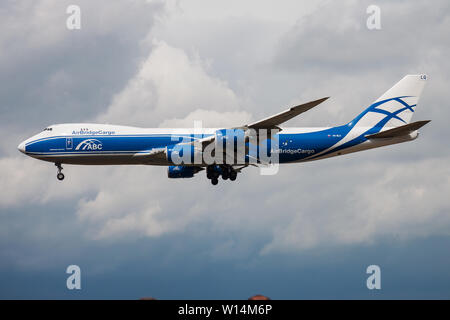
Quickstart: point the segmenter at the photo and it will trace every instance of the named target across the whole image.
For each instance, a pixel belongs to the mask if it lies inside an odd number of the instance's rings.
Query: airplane
[[[427,124],[430,120],[410,122],[427,79],[427,75],[406,75],[361,113],[349,122],[340,126],[328,127],[288,128],[280,125],[324,102],[329,97],[316,100],[296,106],[267,118],[238,127],[228,128],[173,129],[153,128],[143,128],[104,124],[78,123],[53,125],[46,127],[43,131],[20,143],[18,147],[19,151],[33,158],[54,163],[57,168],[57,180],[64,180],[62,164],[93,165],[156,165],[168,167],[168,178],[190,178],[202,170],[206,170],[206,175],[213,185],[217,185],[220,176],[224,179],[234,181],[242,169],[251,166],[268,166],[277,164],[294,163],[317,160],[414,140],[418,137],[418,129]],[[276,163],[263,161],[263,155],[278,155]],[[209,162],[201,157],[208,150],[212,156]],[[200,161],[185,161],[192,158],[192,154],[200,157]],[[184,151],[187,156],[180,164],[179,158]],[[244,156],[237,162],[237,153]],[[261,147],[267,141],[267,149]]]

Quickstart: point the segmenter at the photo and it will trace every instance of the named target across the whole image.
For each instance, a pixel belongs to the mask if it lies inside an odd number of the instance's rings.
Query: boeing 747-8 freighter
[[[156,129],[113,125],[84,123],[72,124],[59,124],[48,126],[40,133],[20,143],[18,149],[25,154],[34,158],[54,163],[58,169],[57,178],[63,181],[62,164],[101,165],[138,164],[168,166],[168,178],[189,178],[205,169],[207,178],[216,186],[219,177],[234,181],[241,170],[249,166],[267,166],[316,160],[413,140],[418,136],[418,129],[430,121],[410,122],[427,78],[425,75],[407,75],[350,122],[334,127],[287,128],[280,126],[285,122],[318,105],[328,98],[323,98],[293,107],[287,110],[262,120],[231,128]]]

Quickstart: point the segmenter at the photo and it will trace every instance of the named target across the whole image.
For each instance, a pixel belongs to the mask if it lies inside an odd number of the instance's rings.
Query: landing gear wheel
[[[223,166],[222,169],[222,175],[221,173],[223,180],[225,180],[229,179],[231,170],[230,171],[230,167],[226,166]]]
[[[211,179],[211,183],[214,185],[217,185],[218,183],[218,179],[219,178],[215,177]]]
[[[60,163],[55,163],[55,166],[58,168],[57,179],[61,181],[64,179],[64,174],[62,173],[62,169],[63,169]]]
[[[232,171],[230,174],[229,180],[230,179],[231,181],[235,181],[237,177],[237,173],[236,171]]]

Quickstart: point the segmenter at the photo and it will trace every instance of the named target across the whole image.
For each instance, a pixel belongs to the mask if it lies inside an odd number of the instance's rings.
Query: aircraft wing
[[[255,129],[277,129],[282,130],[277,126],[297,116],[302,113],[307,111],[323,102],[330,97],[326,97],[320,99],[308,102],[307,103],[292,107],[289,109],[259,121],[248,124],[241,127],[237,127],[236,129],[241,129],[245,130],[250,128]],[[201,144],[203,148],[215,141],[215,135],[200,139],[195,142]]]
[[[259,121],[251,123],[238,128],[243,130],[252,129],[277,129],[282,130],[277,126],[312,108],[316,106],[329,98],[328,96],[324,98],[320,99],[296,106],[277,114]],[[165,156],[165,148],[156,148],[144,152],[136,153],[133,157],[139,157],[146,158],[149,163],[153,161],[157,161],[163,159]],[[203,150],[208,144],[214,143],[216,136],[212,135],[207,137],[190,142],[186,144],[199,144]]]
[[[324,98],[320,99],[296,106],[292,107],[289,109],[259,121],[248,124],[245,126],[246,128],[263,129],[279,129],[278,125],[279,125],[318,105],[328,99],[329,97]]]
[[[209,144],[215,140],[215,135],[211,135],[213,136],[210,136],[197,140],[196,143],[202,144],[201,145],[203,149]],[[191,142],[189,142],[192,144],[195,142]]]
[[[166,148],[155,148],[147,151],[137,153],[133,155],[133,157],[138,158],[142,158],[150,164],[153,162],[163,161],[166,157]]]

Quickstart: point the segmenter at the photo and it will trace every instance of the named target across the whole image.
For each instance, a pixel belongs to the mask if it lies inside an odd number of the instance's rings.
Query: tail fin
[[[364,111],[348,124],[352,126],[371,127],[398,127],[410,123],[411,119],[416,107],[427,78],[426,75],[407,75],[387,91]]]

